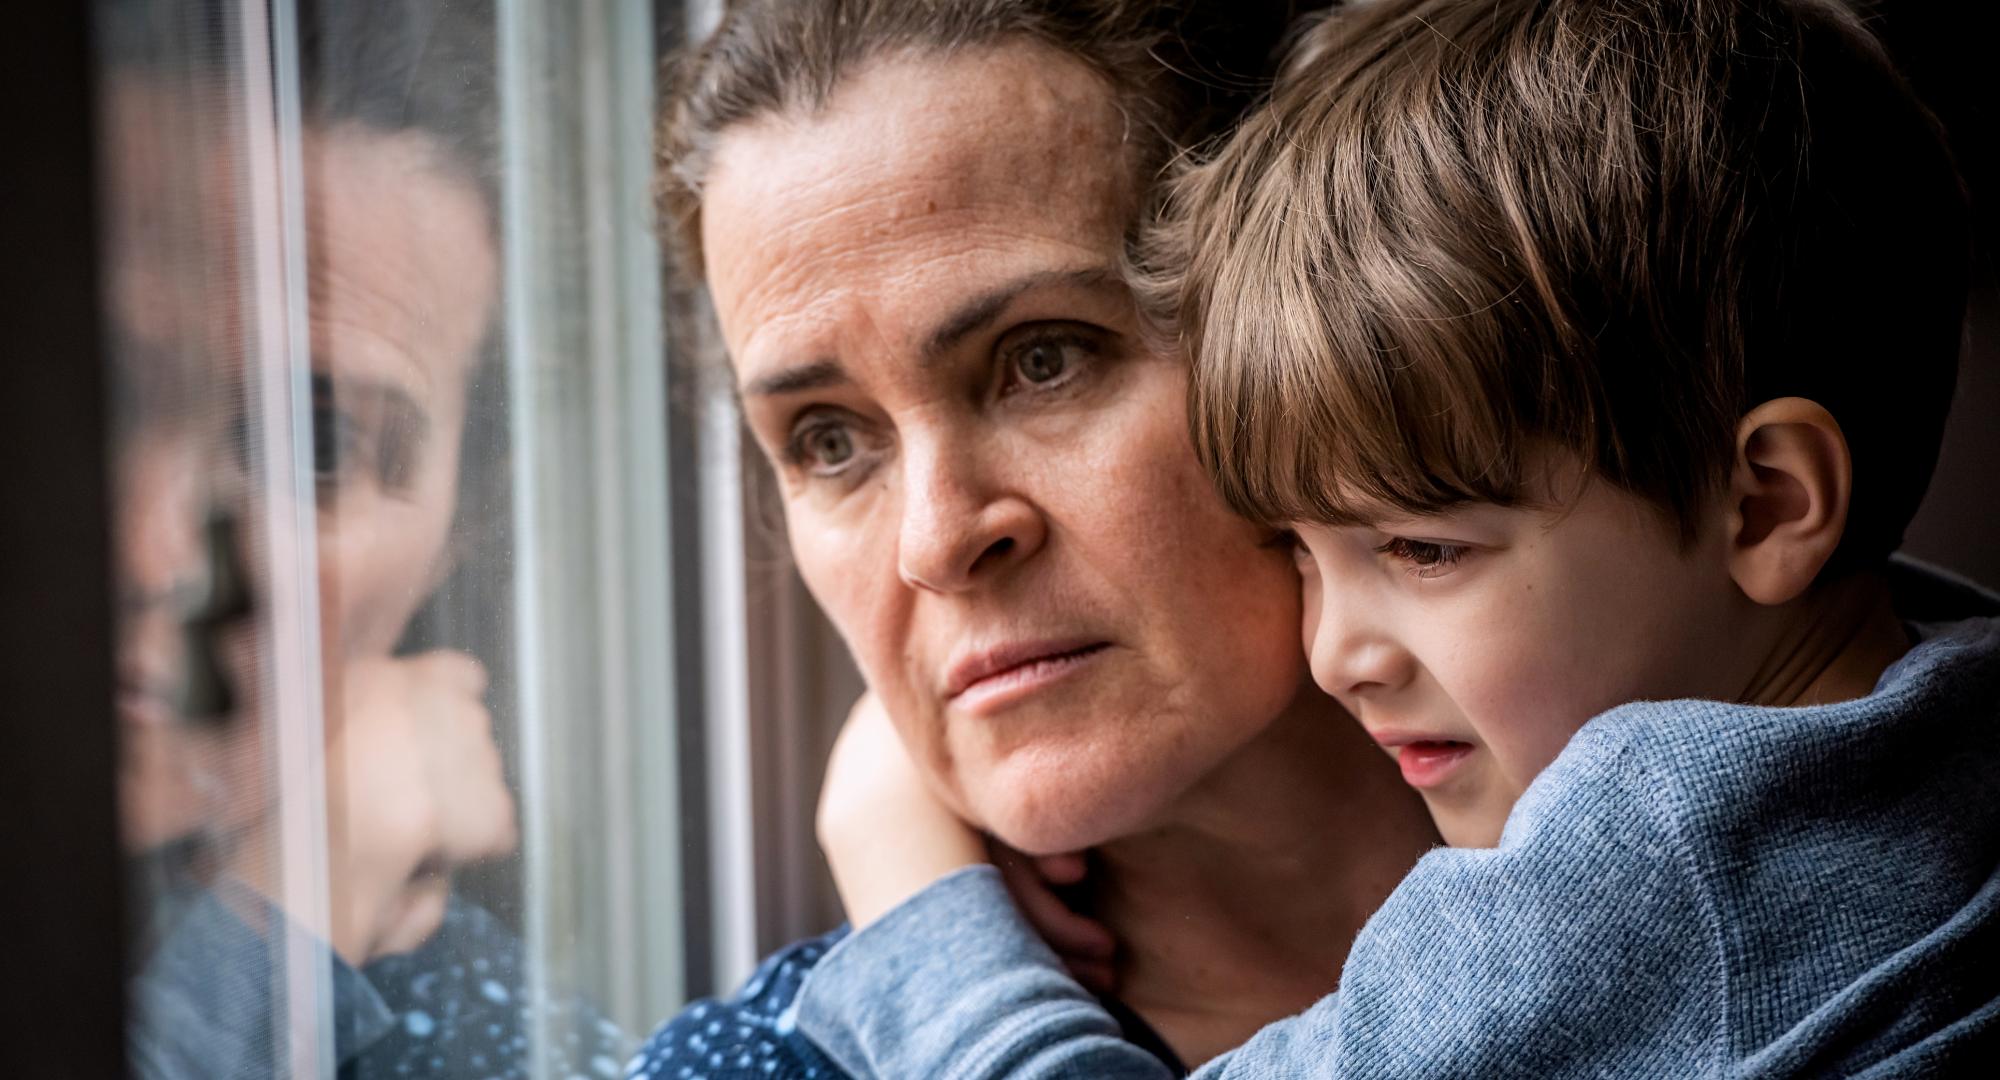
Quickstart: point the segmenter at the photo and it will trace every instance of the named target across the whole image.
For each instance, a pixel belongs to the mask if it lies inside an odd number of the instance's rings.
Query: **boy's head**
[[[1832,3],[1798,0],[1377,0],[1337,14],[1309,32],[1267,107],[1182,184],[1148,252],[1196,362],[1190,406],[1197,450],[1229,501],[1252,517],[1293,526],[1304,540],[1308,640],[1316,677],[1398,756],[1453,843],[1491,843],[1516,796],[1592,714],[1630,700],[1673,697],[1795,701],[1791,656],[1826,592],[1869,575],[1896,546],[1929,481],[1955,376],[1969,264],[1965,198],[1939,131],[1855,17]]]

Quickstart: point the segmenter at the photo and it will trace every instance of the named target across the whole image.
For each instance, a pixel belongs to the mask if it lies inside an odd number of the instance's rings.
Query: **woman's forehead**
[[[731,276],[769,276],[865,254],[894,256],[896,243],[944,240],[940,234],[1001,230],[1110,238],[1121,236],[1134,204],[1122,117],[1106,84],[1076,60],[1037,46],[1012,46],[955,56],[883,60],[849,77],[823,108],[807,116],[779,116],[730,128],[718,143],[703,192],[702,235],[709,279],[723,293],[748,287]]]
[[[734,129],[720,142],[705,192],[703,240],[710,286],[733,355],[753,362],[758,338],[802,347],[798,339],[836,330],[863,306],[874,330],[892,338],[912,333],[962,296],[984,291],[1001,279],[1114,263],[1133,207],[1131,170],[1123,147],[1121,117],[1106,85],[1081,64],[1039,47],[1018,46],[948,58],[908,58],[876,65],[855,76],[813,117],[774,119]]]

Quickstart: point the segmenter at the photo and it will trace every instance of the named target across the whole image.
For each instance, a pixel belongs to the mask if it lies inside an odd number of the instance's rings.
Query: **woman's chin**
[[[965,740],[950,757],[954,771],[946,785],[975,824],[1016,850],[1037,855],[1079,851],[1100,846],[1156,827],[1170,815],[1175,803],[1226,756],[1226,749],[1184,735],[1167,724],[1155,724],[1151,730],[1137,731],[1103,727],[1081,731],[1050,732],[1010,745],[997,746]]]
[[[1049,855],[1090,849],[1142,830],[1153,815],[1150,801],[1134,790],[1042,780],[999,785],[970,801],[982,827],[1008,846],[1029,855]]]

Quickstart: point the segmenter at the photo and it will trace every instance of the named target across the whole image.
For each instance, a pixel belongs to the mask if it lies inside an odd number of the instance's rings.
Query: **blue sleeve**
[[[1557,776],[1547,790],[1524,799],[1498,850],[1440,850],[1427,855],[1359,936],[1342,975],[1342,989],[1297,1017],[1279,1021],[1196,1073],[1198,1080],[1297,1077],[1686,1075],[1726,1068],[1720,934],[1692,863],[1671,827],[1673,796],[1646,770],[1621,762],[1584,778]],[[976,866],[944,878],[832,951],[808,979],[801,999],[800,1026],[851,1073],[893,1080],[996,1077],[1150,1080],[1168,1075],[1159,1061],[1118,1038],[1118,1028],[1017,914],[995,870]]]
[[[1105,1080],[1171,1080],[1172,1072],[1154,1056],[1122,1038],[1119,1025],[1094,997],[1068,977],[1060,962],[1018,913],[993,866],[974,866],[950,874],[832,949],[806,980],[799,1003],[799,1027],[850,1074],[894,1079],[926,1077],[1101,1078]]]
[[[148,1080],[264,1080],[282,1073],[284,1027],[274,1022],[285,1004],[280,984],[290,945],[303,942],[301,953],[330,966],[336,1060],[346,1061],[387,1034],[393,1025],[392,1013],[368,981],[260,896],[224,885],[231,893],[228,902],[215,890],[206,890],[189,904],[188,910],[133,982],[128,1044],[133,1075]],[[272,929],[260,934],[230,907],[234,902]]]

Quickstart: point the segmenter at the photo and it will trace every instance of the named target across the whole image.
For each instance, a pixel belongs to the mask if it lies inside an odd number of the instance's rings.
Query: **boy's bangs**
[[[1553,354],[1545,367],[1497,362],[1539,336],[1501,318],[1506,302],[1467,302],[1495,286],[1453,260],[1413,258],[1386,245],[1329,244],[1325,230],[1300,227],[1299,216],[1255,195],[1244,201],[1227,237],[1209,235],[1210,247],[1195,252],[1186,343],[1193,357],[1189,416],[1198,456],[1230,506],[1254,520],[1342,525],[1430,513],[1470,501],[1511,505],[1521,501],[1528,450],[1547,437],[1572,446],[1591,447],[1596,427],[1590,406],[1572,399],[1550,416],[1548,390],[1562,383]],[[1524,393],[1509,381],[1526,370],[1544,393]],[[1561,346],[1545,339],[1533,343],[1554,354]]]
[[[1202,345],[1190,392],[1191,425],[1198,457],[1231,508],[1255,521],[1273,524],[1297,522],[1352,525],[1437,512],[1468,501],[1514,504],[1520,500],[1524,435],[1500,430],[1489,410],[1466,407],[1462,388],[1439,384],[1432,365],[1396,363],[1394,353],[1381,344],[1343,344],[1327,330],[1267,317],[1277,309],[1239,292],[1229,300],[1250,316],[1263,312],[1265,333],[1211,338]]]
[[[1153,265],[1171,268],[1183,339],[1192,361],[1190,420],[1197,453],[1230,506],[1257,521],[1347,524],[1435,512],[1469,501],[1517,504],[1530,445],[1549,440],[1596,458],[1597,409],[1566,360],[1576,337],[1563,318],[1543,318],[1530,297],[1545,290],[1534,261],[1504,254],[1532,249],[1506,221],[1473,225],[1461,204],[1479,201],[1471,185],[1437,191],[1440,151],[1409,126],[1330,116],[1367,110],[1374,88],[1309,86],[1320,98],[1310,122],[1285,131],[1268,112],[1249,120],[1217,158],[1184,171],[1150,240]]]

